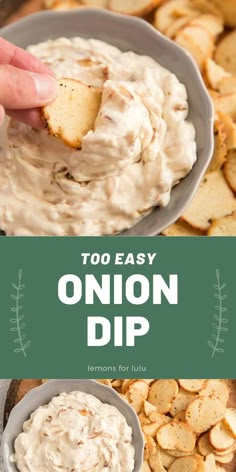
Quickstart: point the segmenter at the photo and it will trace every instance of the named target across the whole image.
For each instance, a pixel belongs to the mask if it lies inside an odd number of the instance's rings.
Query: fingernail
[[[34,81],[36,90],[37,96],[39,100],[43,104],[49,103],[49,102],[54,100],[57,96],[58,92],[58,86],[57,82],[52,76],[48,75],[32,73],[30,73]]]

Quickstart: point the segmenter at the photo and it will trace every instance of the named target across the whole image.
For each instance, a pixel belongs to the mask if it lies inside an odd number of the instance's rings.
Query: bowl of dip
[[[79,470],[94,472],[106,469],[111,472],[139,472],[142,465],[144,442],[142,433],[136,413],[114,390],[93,380],[51,380],[28,393],[22,401],[12,410],[2,438],[2,450],[5,468],[5,472],[24,472],[29,469],[33,472],[56,472],[59,468],[62,472]]]
[[[28,17],[1,30],[2,37],[26,49],[51,66],[58,78],[69,77],[102,88],[102,104],[94,128],[83,139],[81,150],[72,150],[58,139],[48,135],[46,131],[36,131],[25,125],[14,122],[2,129],[0,139],[3,150],[0,155],[0,228],[10,235],[98,236],[115,234],[153,236],[177,220],[191,200],[211,159],[213,148],[213,107],[200,73],[190,56],[179,46],[162,35],[144,20],[123,16],[103,10],[81,8],[68,12],[42,12]]]

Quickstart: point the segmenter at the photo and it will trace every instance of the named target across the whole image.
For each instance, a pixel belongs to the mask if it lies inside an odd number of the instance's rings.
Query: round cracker
[[[113,11],[119,13],[134,16],[145,16],[155,9],[162,0],[135,0],[135,2],[132,0],[109,0],[108,3],[108,8]]]
[[[228,236],[228,237],[232,236],[236,236],[236,213],[235,215],[229,216],[224,217],[214,221],[210,227],[208,231],[208,236],[219,236],[223,237]]]
[[[232,452],[223,456],[220,456],[216,454],[214,454],[215,458],[216,461],[223,464],[227,464],[231,462],[232,461],[234,457],[234,453]]]
[[[175,37],[175,41],[187,51],[189,52],[198,65],[203,72],[207,58],[212,58],[214,49],[214,43],[213,36],[204,28],[200,26],[189,26],[187,25],[178,32]]]
[[[158,430],[156,438],[158,443],[162,449],[167,450],[173,451],[177,450],[181,452],[186,453],[192,452],[195,446],[196,440],[196,436],[189,426],[183,422],[175,422],[173,421],[163,426]]]
[[[108,7],[108,4],[109,0],[80,0],[80,3],[83,5],[91,7],[106,8]]]
[[[224,420],[223,420],[233,436],[236,440],[236,408],[227,408]]]
[[[215,425],[211,430],[209,434],[209,439],[211,444],[214,449],[221,451],[228,449],[234,445],[235,439],[230,431],[225,424],[224,421],[221,421]]]
[[[140,472],[152,472],[150,467],[147,461],[144,461],[141,468]]]
[[[193,392],[192,393],[196,392],[200,392],[206,385],[207,380],[205,379],[178,379],[179,384],[182,388],[183,389],[189,392]]]
[[[215,61],[227,71],[231,73],[234,76],[236,76],[236,56],[235,52],[236,36],[236,30],[234,30],[223,37],[223,38],[219,43],[216,48],[215,53]]]
[[[228,183],[232,190],[236,193],[236,150],[234,150],[229,152],[226,162],[224,166],[224,171],[225,177]]]
[[[164,230],[162,234],[166,236],[173,237],[171,236],[180,237],[186,237],[203,236],[206,234],[205,233],[198,229],[194,228],[184,221],[180,219],[178,221]]]
[[[154,26],[160,31],[164,34],[166,34],[171,37],[182,27],[186,25],[188,22],[199,14],[198,11],[195,11],[190,0],[171,0],[162,4],[156,11],[154,19]],[[177,21],[177,27],[173,24]]]
[[[205,457],[209,455],[209,454],[213,454],[214,450],[214,449],[211,444],[209,438],[209,432],[208,432],[206,433],[205,433],[199,438],[198,443],[198,449],[201,455]]]
[[[178,394],[179,388],[177,382],[173,379],[159,379],[154,382],[151,386],[149,392],[148,398],[149,402],[156,406],[157,412],[161,414],[168,413],[170,410],[172,402]]]
[[[210,227],[211,221],[233,213],[236,209],[236,201],[233,193],[227,184],[225,179],[221,170],[217,170],[206,175],[199,187],[197,192],[190,205],[184,213],[183,218],[189,224],[204,231]]]
[[[206,78],[208,83],[211,88],[217,90],[221,83],[226,77],[227,79],[231,77],[229,73],[225,71],[226,70],[219,65],[212,59],[207,59],[206,62],[205,66],[205,70]]]
[[[79,8],[81,7],[80,3],[75,0],[58,0],[57,2],[56,0],[51,8],[54,10],[59,11],[66,11],[72,9]]]
[[[236,125],[233,121],[231,117],[222,112],[218,112],[217,115],[217,120],[222,124],[224,133],[225,133],[227,141],[227,149],[231,151],[232,150],[236,149]]]
[[[194,456],[188,456],[190,457],[185,457],[176,459],[171,465],[169,469],[169,472],[198,472],[198,462]]]
[[[213,395],[217,396],[220,400],[227,404],[227,403],[229,399],[229,389],[225,381],[224,380],[216,379],[208,379],[206,385],[204,388],[201,392],[201,396],[206,396]]]
[[[221,34],[224,29],[224,26],[223,19],[220,17],[210,13],[206,13],[198,16],[194,19],[191,21],[190,25],[194,25],[203,27],[204,28],[212,35],[216,38],[219,34]]]
[[[215,120],[214,125],[214,152],[210,163],[208,168],[208,172],[210,172],[221,169],[221,168],[226,160],[227,153],[228,149],[227,144],[227,135],[226,133],[224,124],[219,120]]]
[[[211,396],[200,397],[189,404],[186,410],[186,420],[188,424],[195,433],[201,434],[207,431],[223,419],[226,411],[226,407],[224,402],[214,395],[209,395]]]
[[[141,380],[137,380],[130,384],[127,390],[126,395],[130,404],[134,409],[136,413],[140,413],[143,407],[144,402],[147,398],[148,397],[149,387],[145,381]]]
[[[236,91],[236,77],[230,76],[226,77],[223,77],[220,83],[219,84],[219,89],[220,93],[225,94],[231,93],[235,93]],[[219,65],[218,67],[220,67]]]
[[[182,389],[180,389],[180,390],[177,397],[173,400],[170,411],[171,416],[174,417],[176,417],[179,413],[184,412],[189,403],[190,404],[196,397],[196,395],[194,393],[188,392]]]
[[[236,92],[224,94],[218,93],[216,92],[215,94],[211,94],[213,102],[215,109],[216,112],[222,112],[229,116],[234,120],[236,120]]]

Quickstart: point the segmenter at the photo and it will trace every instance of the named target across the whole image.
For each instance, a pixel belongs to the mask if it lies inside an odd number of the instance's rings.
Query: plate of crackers
[[[112,388],[126,401],[133,407],[138,416],[144,437],[145,444],[143,464],[141,472],[235,472],[236,468],[236,380],[206,379],[100,379],[96,380]],[[5,404],[4,421],[6,426],[10,414],[15,405],[31,390],[39,386],[48,380],[39,380],[24,379],[11,381]]]

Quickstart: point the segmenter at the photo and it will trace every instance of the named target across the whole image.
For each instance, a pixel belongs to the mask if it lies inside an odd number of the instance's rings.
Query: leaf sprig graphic
[[[21,268],[18,273],[18,279],[17,283],[12,283],[12,287],[14,288],[15,292],[14,294],[11,294],[11,298],[14,302],[14,306],[11,307],[11,312],[14,313],[14,318],[10,318],[10,322],[13,326],[10,329],[11,332],[15,333],[17,337],[14,340],[14,344],[17,346],[13,349],[15,353],[22,353],[26,359],[26,352],[29,347],[31,343],[27,338],[27,334],[24,331],[26,327],[26,323],[24,322],[25,316],[23,312],[24,308],[23,306],[24,290],[25,286],[22,282],[22,278],[23,274]]]
[[[213,285],[215,291],[214,296],[217,300],[217,304],[215,307],[216,312],[213,316],[213,320],[212,327],[215,330],[211,336],[211,340],[208,341],[208,345],[212,351],[212,359],[216,353],[224,353],[223,343],[224,344],[223,334],[227,332],[228,328],[225,326],[229,321],[224,315],[227,311],[227,307],[223,305],[225,305],[225,299],[227,298],[227,294],[224,293],[226,286],[224,282],[221,286],[220,276],[220,272],[217,268],[216,273],[216,281],[217,283]]]

